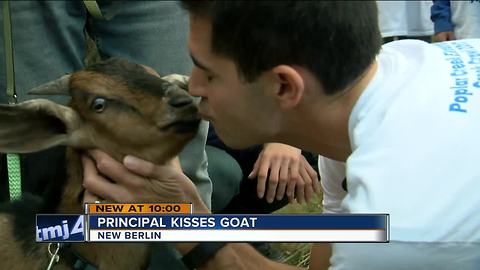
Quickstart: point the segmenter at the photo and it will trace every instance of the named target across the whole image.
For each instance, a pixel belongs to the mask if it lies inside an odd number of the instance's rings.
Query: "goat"
[[[128,153],[158,164],[163,163],[177,155],[183,147],[196,133],[200,120],[196,106],[188,93],[179,87],[180,82],[171,77],[166,80],[152,74],[152,69],[120,59],[111,59],[62,77],[55,81],[33,89],[28,93],[39,94],[58,94],[69,95],[71,99],[68,107],[43,99],[36,99],[13,105],[0,105],[0,152],[9,153],[29,153],[60,145],[66,145],[67,176],[58,205],[50,206],[28,195],[24,196],[24,201],[11,208],[0,212],[0,269],[45,269],[49,261],[47,244],[35,242],[35,211],[54,211],[62,214],[83,213],[83,170],[81,160],[81,150],[98,147],[120,162]],[[101,269],[146,269],[151,249],[147,243],[116,244],[112,243],[74,243],[70,248]],[[60,257],[60,262],[55,265],[55,269],[71,269]],[[20,235],[15,233],[21,225],[24,231],[31,230],[31,235],[24,233]]]

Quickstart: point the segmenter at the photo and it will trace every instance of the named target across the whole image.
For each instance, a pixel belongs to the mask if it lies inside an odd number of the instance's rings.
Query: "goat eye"
[[[99,98],[96,98],[92,101],[91,106],[92,110],[93,110],[98,113],[99,113],[103,112],[106,106],[106,100],[103,98],[97,97]]]

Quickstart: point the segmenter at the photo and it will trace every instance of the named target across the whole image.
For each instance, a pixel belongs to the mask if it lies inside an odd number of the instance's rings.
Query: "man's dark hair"
[[[280,64],[297,65],[305,67],[314,73],[322,84],[327,94],[332,94],[345,88],[362,75],[380,50],[381,40],[378,23],[376,2],[354,1],[350,2],[344,1],[182,1],[182,6],[193,15],[204,17],[212,21],[212,52],[231,58],[235,62],[240,73],[248,82],[255,80],[261,73]]]

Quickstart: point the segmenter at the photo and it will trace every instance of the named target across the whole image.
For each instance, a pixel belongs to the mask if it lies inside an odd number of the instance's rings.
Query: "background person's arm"
[[[310,165],[302,154],[300,149],[281,143],[268,143],[263,145],[263,149],[259,155],[253,169],[248,178],[253,179],[258,178],[257,192],[259,199],[265,196],[268,202],[272,203],[275,199],[280,200],[286,195],[288,196],[290,203],[296,200],[299,204],[305,202],[309,203],[315,194],[320,192],[320,186],[317,173]]]
[[[451,20],[451,16],[450,1],[446,0],[434,0],[431,9],[431,19],[434,24],[434,40],[440,42],[442,41],[455,40],[454,26]]]

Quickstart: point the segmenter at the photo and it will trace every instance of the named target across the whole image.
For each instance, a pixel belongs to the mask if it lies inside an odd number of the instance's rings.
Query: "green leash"
[[[21,199],[22,192],[21,185],[21,175],[20,156],[17,154],[7,154],[7,165],[8,169],[9,187],[10,200],[13,201]]]
[[[4,31],[5,51],[7,82],[6,93],[9,98],[9,104],[17,104],[17,97],[15,89],[14,68],[13,54],[12,35],[10,11],[9,1],[4,1],[3,4]],[[21,173],[20,156],[17,154],[9,153],[7,156],[7,169],[9,181],[9,188],[10,200],[12,201],[21,199],[22,192],[21,183]]]

